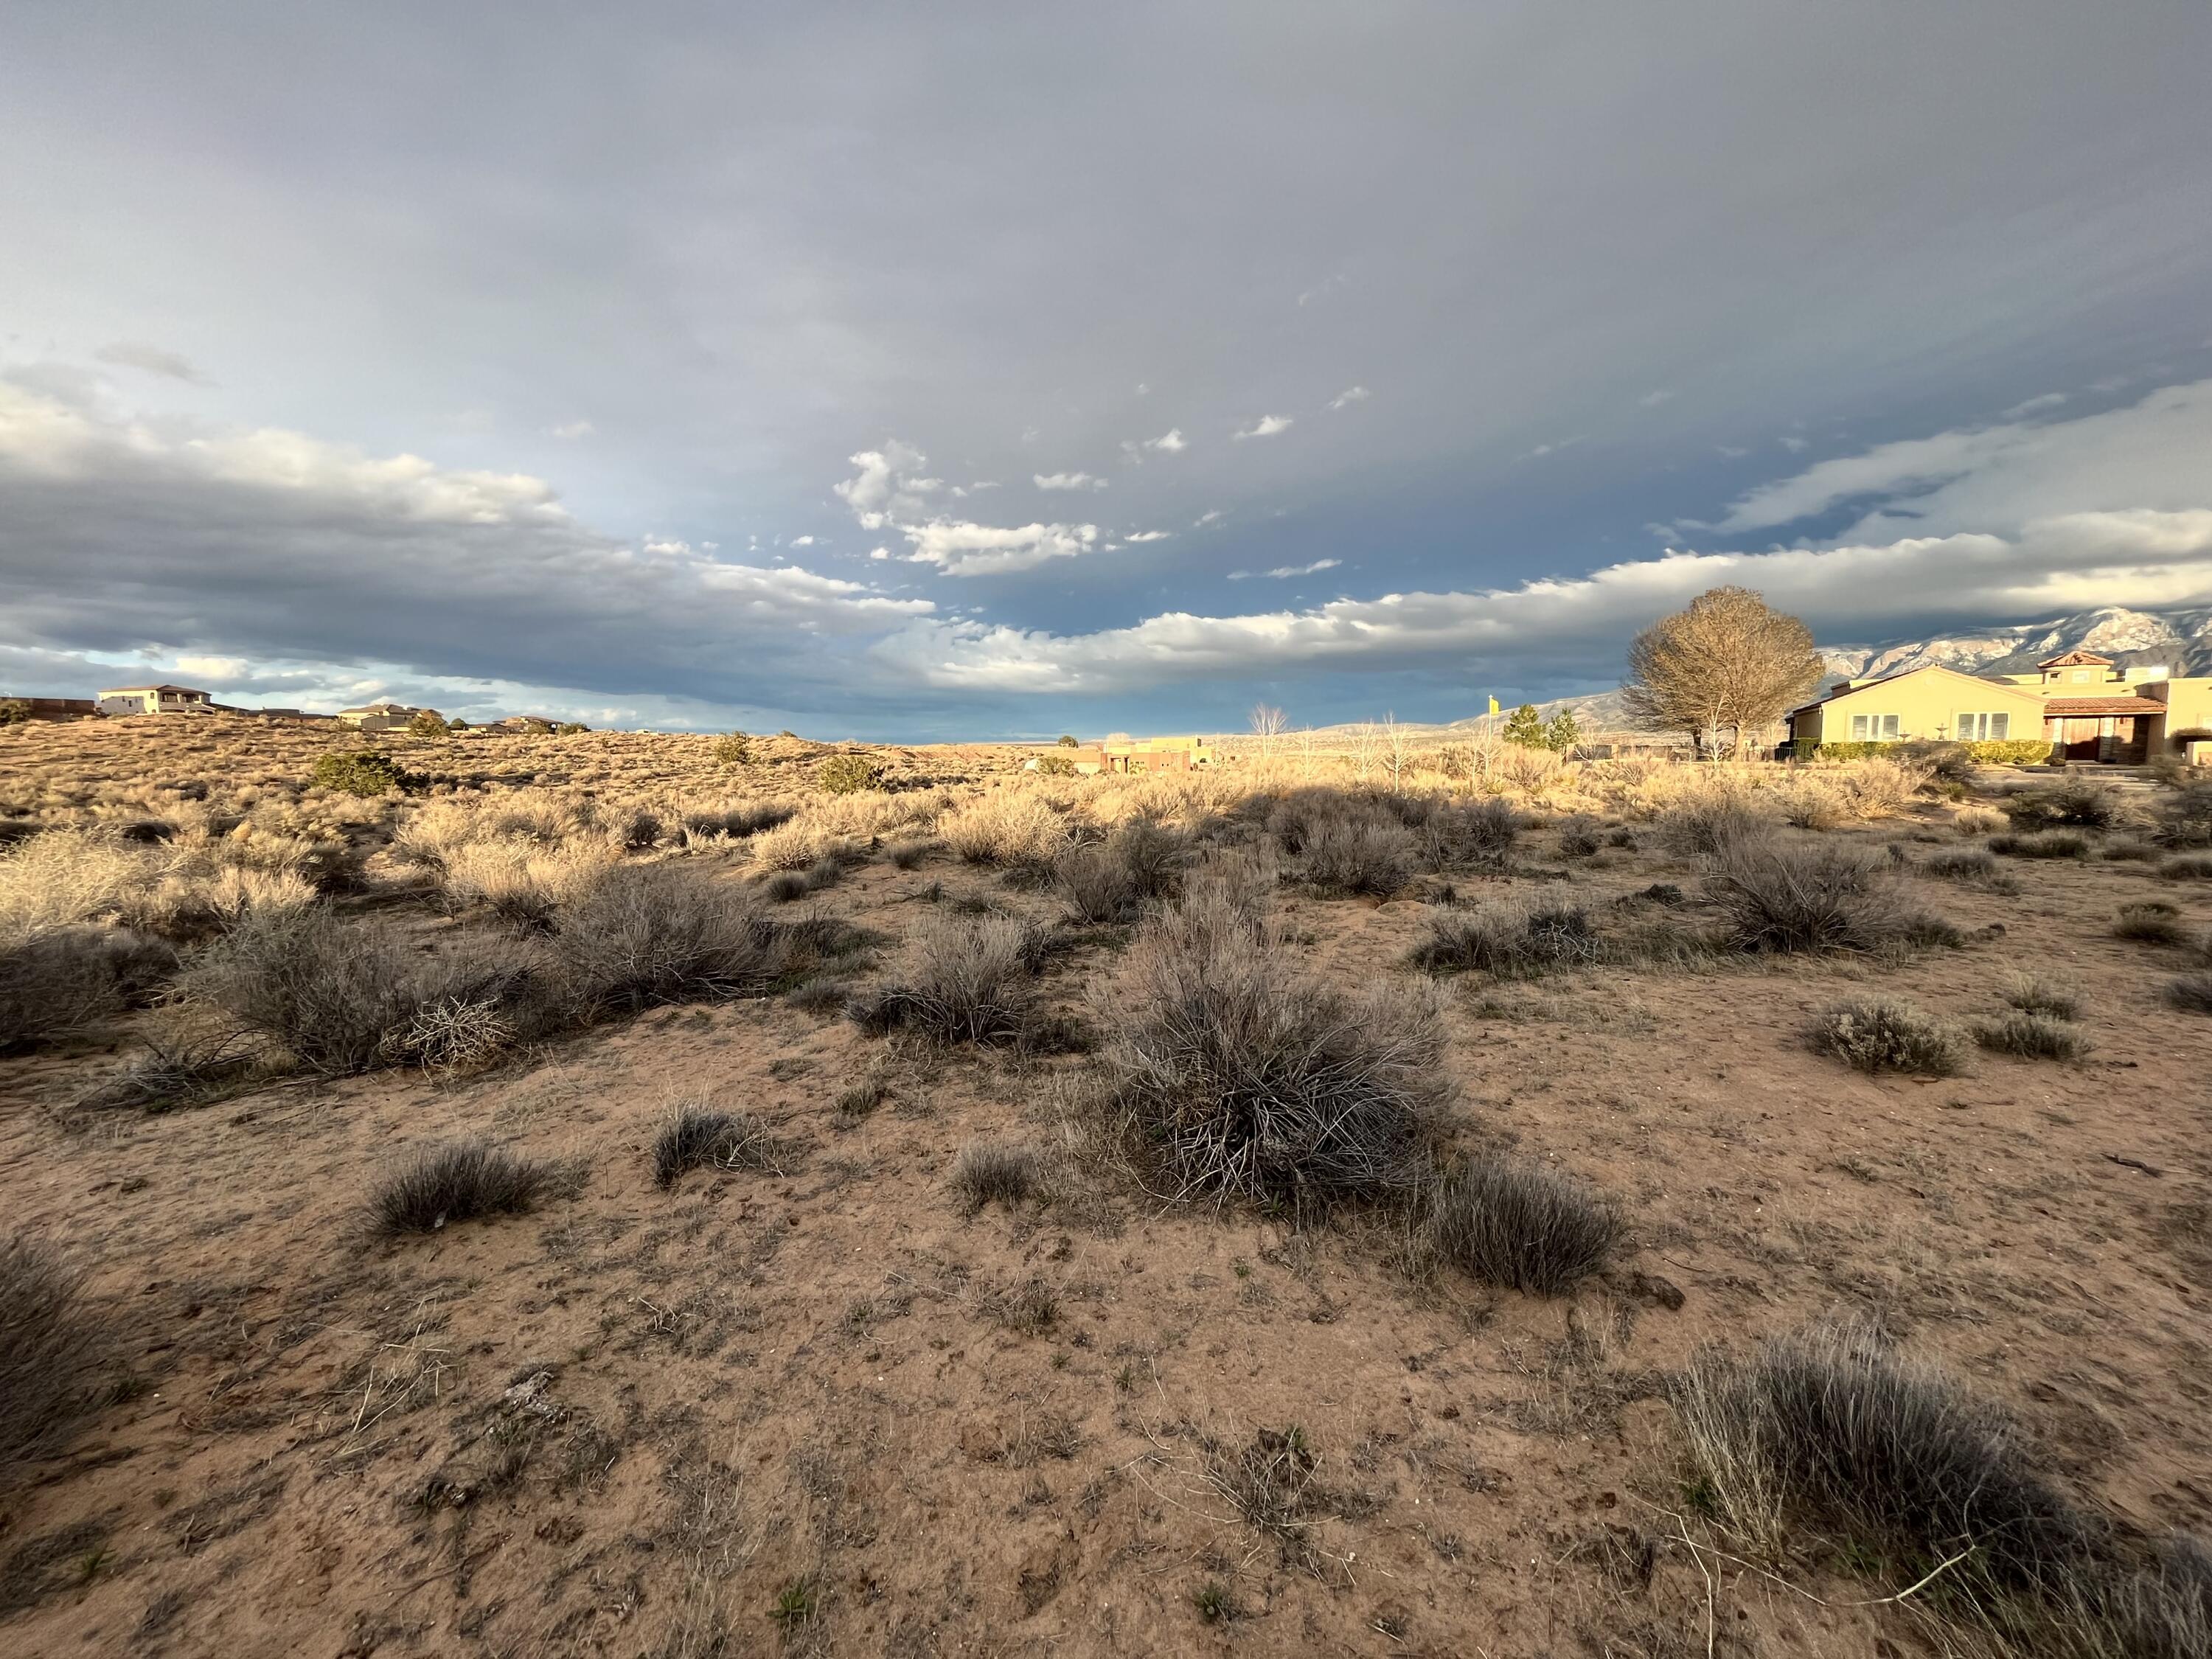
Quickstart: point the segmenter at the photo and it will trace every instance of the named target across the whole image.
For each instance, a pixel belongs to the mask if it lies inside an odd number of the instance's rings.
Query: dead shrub
[[[94,1315],[80,1298],[78,1277],[45,1242],[17,1232],[0,1243],[0,1479],[12,1474],[19,1462],[52,1448],[92,1405],[103,1346]]]
[[[1318,817],[1309,823],[1302,842],[1300,871],[1304,879],[1322,890],[1339,894],[1387,897],[1404,885],[1414,866],[1415,842],[1410,831],[1386,817],[1347,814]]]
[[[1962,807],[1954,811],[1950,822],[1953,830],[1963,837],[1975,837],[1987,835],[2003,828],[2008,821],[2003,814],[1990,807],[1973,805]]]
[[[1578,1183],[1540,1164],[1483,1157],[1452,1174],[1437,1189],[1425,1218],[1426,1237],[1440,1257],[1480,1281],[1546,1297],[1560,1295],[1606,1266],[1622,1237],[1621,1222],[1614,1206]]]
[[[1041,795],[1023,791],[1002,791],[982,798],[940,817],[936,826],[938,835],[954,854],[969,862],[1024,868],[1047,868],[1071,839],[1066,822]]]
[[[76,1104],[81,1111],[133,1110],[152,1115],[192,1108],[230,1097],[253,1078],[262,1064],[251,1036],[227,1030],[149,1038],[147,1054],[129,1062],[79,1097]]]
[[[1301,1204],[1346,1197],[1403,1198],[1426,1181],[1431,1129],[1450,1086],[1438,1068],[1445,1036],[1433,993],[1382,981],[1349,994],[1301,969],[1295,952],[1252,906],[1239,902],[1228,882],[1194,882],[1182,902],[1148,923],[1129,953],[1127,988],[1099,1012],[1113,1034],[1104,1050],[1112,1096],[1128,1140],[1179,1196],[1240,1197]]]
[[[374,922],[349,924],[319,907],[292,911],[256,912],[205,950],[178,981],[181,995],[279,1043],[300,1065],[312,1071],[337,1074],[366,1071],[392,1060],[392,1043],[413,1025],[419,1012],[438,1003],[518,1002],[531,975],[527,963],[493,960],[471,952],[425,957],[389,928]]]
[[[2179,783],[2156,807],[2154,837],[2161,845],[2172,848],[2212,848],[2212,780],[2198,778]]]
[[[2000,894],[2016,894],[2020,890],[2019,880],[2002,869],[1990,852],[1976,850],[1941,853],[1931,856],[1917,867],[1927,876]]]
[[[1765,840],[1771,833],[1771,822],[1738,794],[1716,792],[1677,805],[1659,815],[1656,826],[1658,841],[1667,851],[1707,859],[1719,856],[1741,842]]]
[[[806,872],[797,871],[780,871],[768,877],[760,885],[761,895],[770,902],[778,903],[790,902],[807,896],[812,891],[812,884]]]
[[[2072,1060],[2087,1053],[2090,1045],[2076,1028],[2066,1021],[2045,1013],[2016,1008],[1976,1026],[1976,1039],[1985,1049],[2027,1059]]]
[[[2168,1005],[2180,1011],[2204,1014],[2212,1014],[2212,972],[2201,972],[2179,976],[2169,981],[2164,992]]]
[[[2074,1020],[2080,1017],[2080,1000],[2073,992],[2028,973],[2014,974],[2000,994],[2008,1006],[2025,1012],[2044,1015],[2061,1020]]]
[[[1966,1045],[1963,1035],[1949,1024],[1929,1016],[1911,1003],[1894,998],[1851,999],[1819,1012],[1808,1028],[1808,1037],[1816,1051],[1840,1060],[1864,1073],[1898,1072],[1928,1077],[1953,1077],[1963,1068]]]
[[[2193,853],[2166,858],[2159,864],[2159,875],[2166,880],[2212,880],[2212,854]]]
[[[1769,1340],[1747,1359],[1704,1348],[1671,1390],[1705,1488],[1724,1523],[1774,1549],[1792,1524],[1850,1543],[1852,1559],[1885,1565],[1907,1583],[1943,1574],[1926,1600],[1953,1622],[1979,1628],[2017,1652],[2194,1659],[2212,1632],[2212,1577],[2200,1548],[2186,1539],[2155,1543],[2125,1536],[2102,1517],[2077,1507],[2041,1471],[2011,1418],[1933,1367],[1900,1358],[1866,1325],[1819,1325]]]
[[[1431,915],[1409,956],[1413,964],[1434,973],[1479,971],[1509,979],[1524,979],[1594,964],[1601,957],[1600,939],[1583,908],[1559,902],[1508,899]]]
[[[1431,797],[1407,797],[1431,801],[1431,809],[1407,826],[1415,835],[1417,861],[1422,868],[1436,873],[1461,867],[1498,868],[1508,861],[1525,824],[1521,813],[1505,799],[1495,796],[1468,803]]]
[[[1034,925],[1018,918],[994,915],[932,915],[911,936],[903,973],[897,981],[853,1000],[848,1012],[862,1029],[878,1033],[908,1028],[944,1042],[1017,1043],[1031,1038],[1037,1030],[1039,997],[1036,977],[1042,959],[1042,936]]]
[[[937,847],[938,843],[927,839],[916,839],[893,843],[887,850],[887,857],[896,869],[909,872],[918,867]]]
[[[2053,830],[2041,833],[2001,835],[1991,837],[1989,846],[1992,852],[2005,856],[2034,860],[2086,859],[2090,846],[2085,836],[2070,830]]]
[[[1563,821],[1559,830],[1559,849],[1562,858],[1575,859],[1593,857],[1600,851],[1603,843],[1599,824],[1594,817],[1585,814],[1576,814]]]
[[[526,1213],[558,1182],[558,1171],[549,1163],[520,1157],[479,1139],[469,1139],[423,1149],[387,1175],[368,1200],[375,1230],[386,1235],[434,1232],[452,1223],[498,1215]]]
[[[758,912],[744,890],[676,864],[617,866],[563,911],[557,929],[561,990],[568,1018],[579,1024],[612,1011],[636,1011],[665,1003],[715,999],[773,988],[793,968],[790,932]]]
[[[2114,786],[2096,778],[2069,777],[2055,782],[2023,787],[2003,798],[1997,803],[2016,830],[2029,831],[2057,826],[2074,826],[2100,830],[2112,827],[2123,816],[2123,799]]]
[[[1756,952],[1871,951],[1905,946],[1956,943],[1956,928],[1908,902],[1886,862],[1860,850],[1838,845],[1787,843],[1771,835],[1732,839],[1711,862],[1705,884],[1707,894],[1723,918],[1728,941],[1737,950]]]
[[[781,1173],[788,1150],[764,1121],[749,1114],[726,1112],[689,1102],[676,1108],[656,1134],[652,1152],[655,1186],[665,1190],[691,1170],[710,1167],[725,1170]]]
[[[1025,1147],[994,1142],[972,1141],[962,1148],[951,1173],[951,1183],[973,1213],[995,1202],[1014,1208],[1035,1195],[1042,1182],[1042,1163],[1035,1152]]]
[[[2115,938],[2162,945],[2178,945],[2185,942],[2186,933],[2176,908],[2161,901],[2145,901],[2121,906],[2112,929]]]
[[[1054,859],[1054,875],[1066,899],[1068,916],[1077,921],[1093,925],[1118,923],[1133,919],[1141,903],[1136,883],[1123,863],[1104,845],[1091,844],[1069,848]]]
[[[0,1055],[66,1039],[106,1022],[147,996],[176,966],[176,953],[167,943],[119,928],[88,926],[57,927],[0,947]]]

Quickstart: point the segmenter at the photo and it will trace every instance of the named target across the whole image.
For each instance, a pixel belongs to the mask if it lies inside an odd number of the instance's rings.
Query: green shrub
[[[434,711],[426,708],[418,712],[410,722],[408,729],[413,736],[434,738],[445,736],[449,729],[444,720]]]
[[[1073,758],[1065,755],[1048,754],[1038,758],[1036,763],[1036,769],[1041,775],[1068,776],[1076,775],[1076,763]]]
[[[2052,745],[2048,738],[1966,742],[1958,745],[1977,760],[1985,763],[2024,766],[2040,764],[2049,760]]]
[[[744,767],[752,765],[754,759],[750,736],[741,732],[734,732],[719,738],[712,747],[713,758],[719,763],[725,766]]]
[[[556,728],[556,735],[565,736],[580,735],[588,733],[592,728],[586,725],[577,722],[563,722]]]
[[[826,793],[841,795],[879,788],[883,775],[881,767],[863,754],[846,753],[830,757],[817,769],[817,785]]]
[[[1946,1077],[1955,1075],[1962,1067],[1965,1052],[1964,1038],[1954,1028],[1900,999],[1857,999],[1833,1005],[1816,1015],[1808,1032],[1814,1048],[1867,1073],[1899,1072],[1917,1076]]]
[[[309,780],[313,786],[363,798],[409,791],[420,787],[421,780],[399,766],[391,757],[372,750],[327,753],[317,758]]]
[[[1073,748],[1079,746],[1078,739],[1071,734],[1063,734],[1056,739],[1057,746]]]
[[[29,721],[32,711],[29,702],[21,699],[0,699],[0,727]]]
[[[2001,994],[2005,1003],[2014,1009],[2063,1020],[2076,1019],[2080,1012],[2079,999],[2070,992],[2028,973],[2015,974]]]
[[[1505,898],[1464,910],[1447,910],[1431,917],[1409,955],[1413,964],[1433,973],[1480,971],[1504,979],[1522,979],[1594,964],[1601,958],[1600,939],[1583,908],[1558,902]]]

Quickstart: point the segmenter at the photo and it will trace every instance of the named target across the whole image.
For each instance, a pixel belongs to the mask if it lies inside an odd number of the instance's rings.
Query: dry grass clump
[[[133,1110],[152,1115],[191,1108],[228,1097],[253,1079],[264,1064],[250,1035],[231,1030],[149,1036],[145,1054],[125,1064],[76,1099],[76,1109],[82,1111]]]
[[[937,834],[949,849],[965,861],[1015,868],[1047,867],[1070,841],[1068,824],[1042,795],[1024,791],[1008,790],[985,795],[967,805],[942,814],[937,821]]]
[[[2144,943],[2167,945],[2182,945],[2187,937],[2176,907],[2163,901],[2153,900],[2127,903],[2120,908],[2112,932],[2117,938]]]
[[[918,867],[939,844],[932,839],[909,839],[894,843],[886,849],[886,855],[894,866],[902,871],[911,871]]]
[[[1413,964],[1431,972],[1483,971],[1502,978],[1525,979],[1596,963],[1602,953],[1599,937],[1583,908],[1560,902],[1506,899],[1431,915],[1408,957]]]
[[[1497,795],[1470,802],[1440,794],[1394,793],[1382,797],[1380,805],[1413,835],[1415,860],[1419,867],[1434,872],[1464,867],[1498,868],[1507,860],[1525,824],[1522,816],[1511,802]]]
[[[1383,817],[1346,814],[1318,817],[1308,825],[1300,852],[1300,872],[1304,879],[1325,892],[1385,897],[1395,892],[1411,875],[1417,854],[1414,836],[1397,822]]]
[[[2147,1546],[2075,1505],[2042,1474],[2009,1416],[1931,1367],[1899,1358],[1866,1326],[1817,1326],[1771,1339],[1747,1359],[1702,1349],[1672,1390],[1706,1495],[1724,1524],[1776,1552],[1793,1526],[1849,1543],[1849,1557],[1925,1590],[1913,1606],[1978,1632],[2014,1653],[2197,1659],[2212,1637],[2212,1577],[2200,1549],[2184,1539]]]
[[[479,904],[504,922],[531,931],[550,931],[556,913],[605,876],[621,860],[620,851],[603,842],[574,842],[545,850],[517,840],[466,843],[452,848],[444,858],[440,885],[448,908],[458,912]]]
[[[1767,834],[1730,839],[1709,863],[1705,891],[1723,918],[1728,940],[1737,950],[1757,952],[1873,951],[1905,946],[1956,943],[1956,929],[1911,903],[1898,884],[1893,866],[1876,856],[1850,847],[1786,842]]]
[[[1485,1157],[1466,1165],[1439,1184],[1425,1218],[1426,1237],[1441,1258],[1479,1280],[1540,1296],[1558,1296],[1605,1267],[1620,1243],[1623,1227],[1616,1208],[1578,1183],[1540,1164]]]
[[[1964,1066],[1966,1038],[1954,1026],[1928,1015],[1908,1001],[1884,997],[1842,1001],[1818,1012],[1808,1029],[1808,1036],[1814,1048],[1870,1074],[1893,1071],[1928,1077],[1955,1076]]]
[[[380,1183],[368,1202],[374,1226],[385,1235],[435,1232],[450,1223],[499,1215],[525,1213],[561,1182],[561,1172],[550,1163],[520,1157],[473,1138],[423,1149],[392,1170]]]
[[[657,1133],[653,1147],[653,1171],[656,1186],[665,1190],[691,1170],[711,1167],[720,1170],[781,1173],[787,1148],[764,1121],[749,1114],[724,1112],[696,1103],[686,1103],[675,1109]]]
[[[998,1044],[1032,1041],[1039,1032],[1039,993],[1036,978],[1042,959],[1042,937],[1034,925],[1017,917],[988,914],[981,915],[933,915],[912,934],[903,971],[898,981],[853,1000],[848,1012],[862,1029],[878,1033],[905,1028],[943,1042]]]
[[[104,1022],[147,996],[176,967],[176,953],[167,944],[118,928],[88,926],[57,928],[0,945],[0,1055],[73,1037]]]
[[[1962,837],[1972,838],[1985,836],[2002,829],[2008,821],[2002,813],[1991,807],[1971,805],[1959,808],[1954,813],[1950,821],[1951,828]]]
[[[1091,924],[1113,924],[1133,920],[1146,902],[1170,896],[1176,888],[1190,852],[1189,836],[1152,818],[1133,817],[1115,828],[1104,842],[1078,845],[1063,852],[1054,860],[1054,875],[1066,900],[1072,920]]]
[[[2162,845],[2172,848],[2212,848],[2212,780],[2200,777],[2182,781],[2156,805],[2154,838]]]
[[[801,936],[763,915],[743,889],[678,865],[649,864],[615,867],[567,908],[559,919],[556,940],[562,1010],[572,1023],[667,1003],[720,998],[770,988],[794,972]]]
[[[1446,1037],[1432,993],[1382,981],[1351,994],[1303,970],[1293,948],[1225,880],[1194,880],[1183,900],[1148,923],[1129,953],[1127,978],[1100,1014],[1114,1033],[1103,1054],[1124,1138],[1177,1196],[1241,1197],[1297,1204],[1341,1198],[1405,1198],[1426,1182],[1432,1126],[1450,1087],[1438,1067]]]
[[[1012,1208],[1034,1197],[1042,1182],[1042,1161],[1030,1148],[995,1142],[971,1141],[961,1150],[951,1175],[951,1184],[974,1213],[995,1202]]]
[[[49,1448],[90,1405],[100,1356],[100,1330],[79,1295],[79,1280],[49,1246],[20,1232],[0,1243],[0,1479],[12,1474],[18,1462]]]
[[[2201,972],[2179,976],[2169,981],[2165,991],[2166,1000],[2171,1006],[2184,1012],[2212,1015],[2212,972]]]
[[[1934,878],[2000,894],[2014,894],[2021,890],[2018,879],[2001,868],[1990,852],[1974,850],[1940,853],[1931,856],[1918,866],[1922,872]]]
[[[2070,990],[2027,973],[2014,974],[2000,994],[2002,1000],[2014,1010],[2066,1020],[2077,1019],[2080,1014],[2080,998]]]
[[[2212,854],[2191,853],[2167,858],[2160,863],[2158,873],[2166,880],[2212,880]]]
[[[2065,1019],[2039,1012],[2016,1008],[1976,1026],[1976,1040],[1986,1049],[2021,1058],[2060,1060],[2076,1060],[2087,1052],[2090,1045],[2076,1027]]]
[[[814,813],[808,813],[756,834],[748,844],[755,867],[765,872],[799,871],[852,850],[850,839],[842,831],[832,828]]]
[[[1718,857],[1740,842],[1764,841],[1770,836],[1774,823],[1744,795],[1723,791],[1715,791],[1685,800],[1659,814],[1656,827],[1660,846],[1679,854],[1706,858]]]
[[[1999,805],[2016,830],[2028,831],[2058,826],[2106,830],[2120,822],[2124,813],[2124,801],[2117,787],[2101,780],[2084,777],[2069,777],[2052,783],[2029,786],[2015,790],[2000,801]]]
[[[1991,852],[2006,856],[2035,860],[2084,859],[2088,855],[2089,843],[2086,836],[2072,830],[2059,830],[2032,834],[2000,835],[1991,837],[1989,845]]]

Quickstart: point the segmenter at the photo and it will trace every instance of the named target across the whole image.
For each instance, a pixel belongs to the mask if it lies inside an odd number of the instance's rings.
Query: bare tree
[[[1362,721],[1350,727],[1350,750],[1360,781],[1365,781],[1373,762],[1378,733],[1373,721]]]
[[[1249,714],[1249,729],[1257,738],[1263,757],[1272,756],[1278,738],[1285,728],[1285,716],[1281,708],[1261,702],[1255,704]]]
[[[1414,753],[1414,738],[1410,729],[1396,721],[1393,712],[1387,713],[1382,726],[1382,738],[1384,751],[1384,760],[1394,793],[1401,788],[1403,774],[1409,765]]]
[[[1731,751],[1751,733],[1777,721],[1819,681],[1824,665],[1809,630],[1800,619],[1772,610],[1756,591],[1726,586],[1704,592],[1682,611],[1658,620],[1637,635],[1629,650],[1629,679],[1622,692],[1630,719],[1646,730],[1685,732],[1713,758]]]

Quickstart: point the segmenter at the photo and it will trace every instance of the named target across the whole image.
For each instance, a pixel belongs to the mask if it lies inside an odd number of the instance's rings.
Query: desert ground
[[[1293,1654],[1857,1656],[2014,1652],[2203,1654],[2212,1613],[2212,886],[2204,784],[1882,761],[1786,769],[1444,751],[1364,775],[1250,750],[1212,774],[1102,780],[1024,772],[1018,748],[879,750],[625,734],[384,740],[403,787],[358,796],[308,784],[328,732],[216,716],[0,730],[0,1231],[46,1312],[15,1309],[0,1486],[0,1650],[27,1655]],[[2049,1574],[1964,1512],[1929,1522],[1866,1484],[1936,1478],[1858,1457],[1856,1504],[1788,1463],[1765,1487],[1696,1417],[1774,1341],[1823,1344],[1960,1407],[1941,1429],[2065,1524]],[[1167,1031],[1251,1060],[1260,1100],[1337,1090],[1389,1128],[1364,1173],[1322,1175],[1294,1140],[1210,1152],[1191,1061],[1165,1089]],[[393,1188],[455,1145],[520,1160],[525,1191],[474,1218]],[[1747,926],[1742,888],[1760,872],[1832,887],[1837,926],[1795,939]],[[824,766],[857,753],[873,787],[826,793]],[[1178,1020],[1251,1023],[1194,1038]]]

